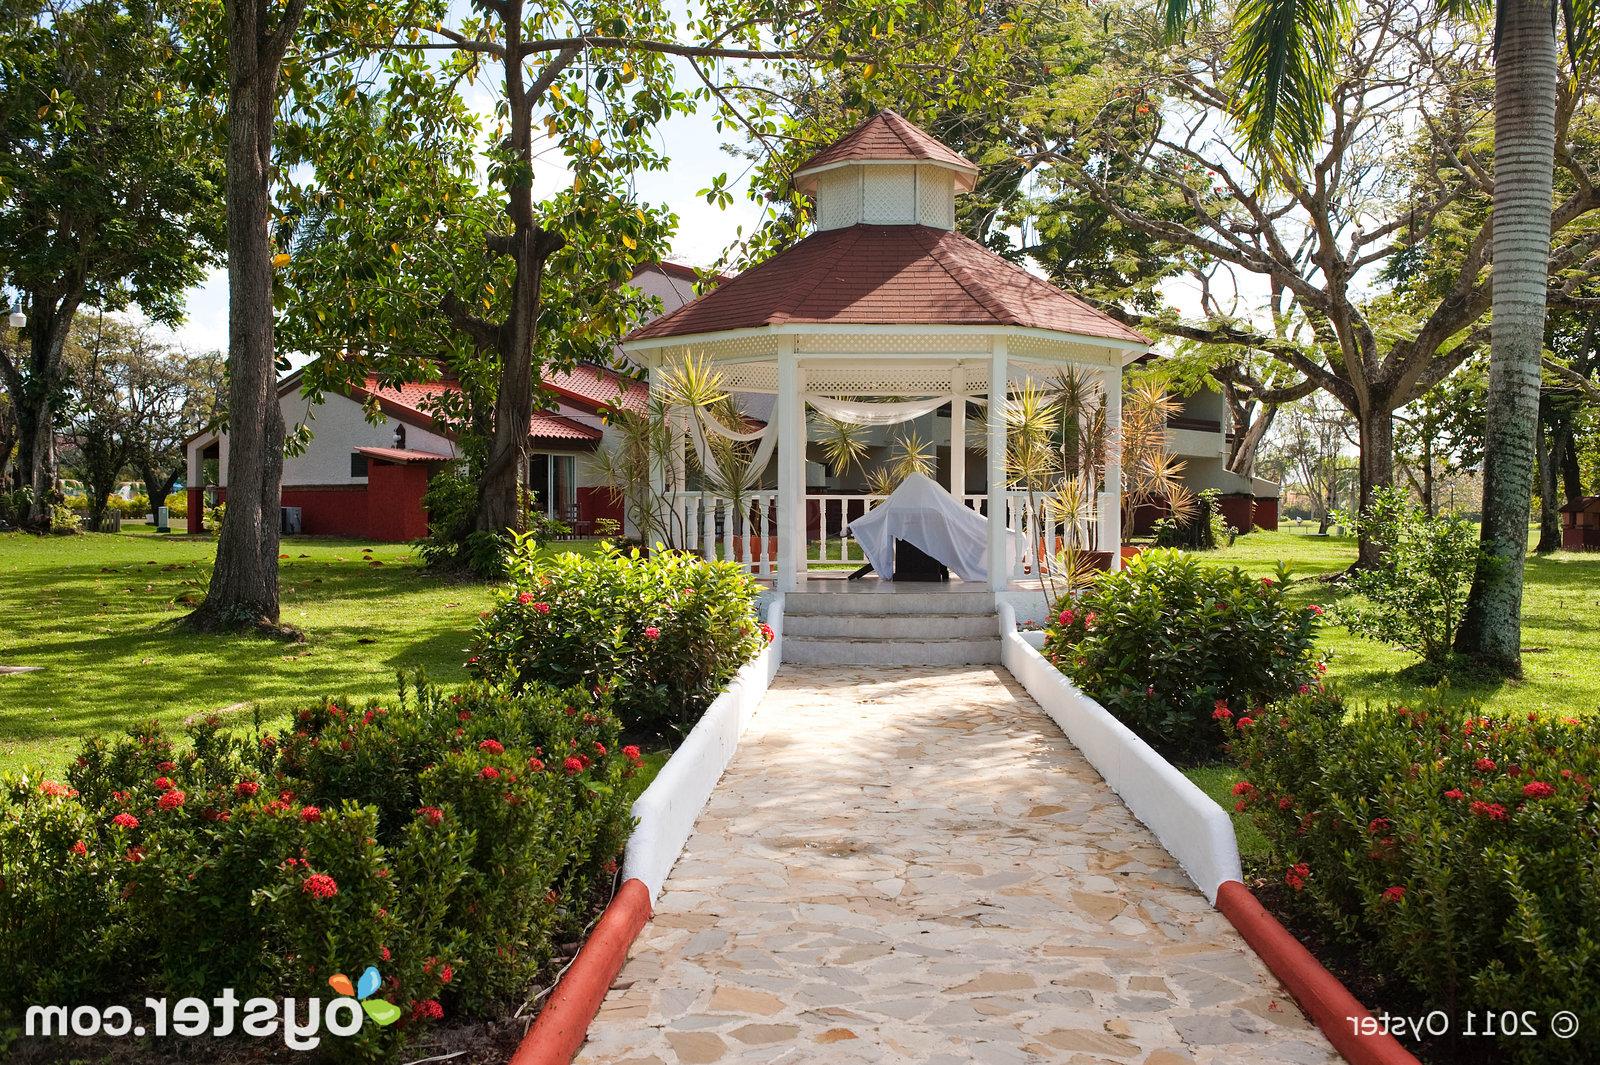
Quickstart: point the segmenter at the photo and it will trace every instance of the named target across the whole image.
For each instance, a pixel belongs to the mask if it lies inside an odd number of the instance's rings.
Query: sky
[[[679,216],[679,225],[669,259],[691,266],[710,266],[737,237],[740,224],[747,235],[760,218],[761,208],[745,199],[749,183],[743,177],[749,162],[723,150],[733,136],[715,130],[712,109],[708,106],[693,114],[671,116],[660,128],[658,140],[671,161],[667,170],[640,175],[640,196],[652,203],[664,203]],[[225,269],[219,267],[186,294],[186,320],[174,329],[153,326],[181,346],[192,350],[225,349],[227,345],[227,281]],[[549,193],[571,181],[556,152],[540,155],[535,164],[535,194]],[[709,186],[714,176],[726,172],[734,183],[734,203],[726,210],[711,206],[696,192]],[[493,104],[486,90],[480,105],[486,112]]]

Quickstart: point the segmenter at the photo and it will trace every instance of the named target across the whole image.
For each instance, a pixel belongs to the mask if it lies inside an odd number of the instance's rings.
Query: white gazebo
[[[756,459],[764,468],[775,444],[776,489],[753,492],[752,511],[735,518],[727,501],[689,492],[678,502],[696,547],[712,553],[720,530],[727,556],[740,558],[785,591],[797,590],[806,576],[808,518],[819,528],[823,558],[847,519],[861,512],[871,499],[809,492],[806,481],[807,406],[844,421],[880,425],[916,417],[950,404],[948,492],[988,518],[988,582],[997,593],[1038,573],[1055,535],[1079,536],[1120,563],[1120,464],[1108,461],[1089,528],[1061,529],[1052,514],[1007,486],[1005,398],[1024,381],[1048,382],[1069,365],[1096,377],[1105,397],[1108,438],[1118,438],[1122,367],[1150,349],[1146,337],[955,231],[955,197],[972,189],[979,168],[893,111],[878,114],[801,166],[793,176],[797,189],[813,197],[817,231],[794,246],[635,331],[623,342],[627,353],[654,373],[689,356],[710,361],[734,392],[773,395],[772,415]],[[987,404],[987,459],[982,493],[968,491],[965,416],[968,403]],[[753,512],[752,536],[733,535]]]

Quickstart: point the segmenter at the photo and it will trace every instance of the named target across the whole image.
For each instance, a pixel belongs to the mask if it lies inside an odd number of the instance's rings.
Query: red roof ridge
[[[946,144],[892,109],[885,109],[866,118],[848,133],[818,150],[795,168],[792,175],[797,181],[820,169],[850,162],[918,162],[955,169],[969,175],[968,181],[979,173],[979,167]],[[899,147],[895,150],[882,143],[884,133]],[[877,146],[870,145],[877,137]]]

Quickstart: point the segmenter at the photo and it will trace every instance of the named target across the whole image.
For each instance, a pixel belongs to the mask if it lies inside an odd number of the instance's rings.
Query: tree
[[[1342,453],[1346,443],[1350,424],[1348,415],[1338,404],[1322,394],[1318,394],[1285,407],[1275,448],[1277,458],[1287,477],[1295,479],[1310,502],[1318,521],[1318,533],[1324,535],[1328,532],[1346,477],[1346,471]]]
[[[174,78],[175,31],[142,2],[48,0],[20,13],[2,46],[0,81],[0,284],[19,294],[27,316],[24,351],[16,354],[0,345],[0,373],[11,399],[20,436],[18,461],[32,494],[28,525],[47,530],[57,475],[56,437],[68,383],[64,375],[64,350],[78,309],[86,303],[114,311],[135,304],[154,320],[172,324],[182,317],[184,289],[199,281],[216,245],[219,168],[205,137],[207,101]]]
[[[1239,41],[1200,27],[1173,65],[1144,62],[1135,30],[1121,63],[1108,64],[1099,92],[1042,99],[1040,109],[1095,114],[1105,133],[1059,152],[1053,174],[1101,203],[1120,223],[1226,265],[1245,283],[1264,290],[1267,306],[1251,317],[1187,321],[1175,313],[1145,319],[1146,326],[1175,337],[1262,352],[1335,396],[1355,418],[1360,440],[1361,506],[1394,478],[1392,414],[1446,377],[1488,333],[1479,321],[1490,304],[1488,201],[1494,190],[1482,74],[1487,69],[1488,43],[1473,27],[1440,26],[1403,0],[1382,0],[1363,7],[1327,86],[1328,133],[1304,148],[1308,165],[1297,171],[1268,168],[1232,142],[1226,121],[1234,112]],[[1586,176],[1588,116],[1577,107],[1576,87],[1566,87],[1556,118],[1557,132],[1573,167],[1569,193],[1551,217],[1562,242],[1557,258],[1581,262],[1589,259],[1587,226],[1600,202]],[[1187,224],[1165,218],[1175,196],[1188,208]],[[1363,541],[1362,564],[1374,562],[1375,546]],[[1137,178],[1110,180],[1137,163]],[[1130,141],[1129,126],[1143,131],[1142,141]]]
[[[130,456],[132,439],[145,412],[133,408],[129,386],[134,364],[150,357],[154,343],[147,330],[125,324],[102,311],[80,317],[67,345],[72,385],[66,404],[68,434],[72,445],[72,466],[84,482],[88,529],[99,530],[109,497],[118,485]]]
[[[165,505],[176,484],[188,477],[185,441],[194,433],[222,422],[226,389],[225,356],[218,350],[196,353],[159,349],[152,356],[133,365],[129,381],[130,401],[135,408],[148,412],[138,425],[132,437],[129,464],[142,481],[152,514]]]
[[[857,1],[716,3],[692,14],[681,40],[667,3],[569,5],[514,0],[476,5],[465,19],[442,5],[396,23],[390,38],[368,44],[384,56],[383,100],[356,83],[337,93],[319,132],[332,136],[331,157],[366,160],[360,180],[378,180],[384,193],[363,199],[346,195],[347,171],[321,165],[301,195],[302,217],[328,233],[296,268],[310,349],[341,357],[319,360],[312,388],[337,387],[373,371],[394,380],[438,371],[436,360],[473,379],[492,408],[483,423],[476,533],[494,537],[522,525],[519,498],[529,424],[543,371],[601,349],[623,331],[640,303],[622,290],[636,265],[660,257],[674,220],[638,197],[636,176],[667,164],[655,133],[666,116],[704,105],[765,148],[781,140],[782,127],[752,70],[779,76],[813,63],[873,71],[892,64],[898,50],[932,41],[972,44],[965,4]],[[487,169],[490,191],[477,188],[470,129],[458,94],[483,78],[498,94]],[[541,142],[559,151],[571,183],[541,194],[535,188],[535,153]],[[416,131],[395,153],[375,151],[371,132],[405,125]],[[347,301],[353,313],[333,321],[325,308]],[[444,54],[437,63],[406,62],[415,53]],[[707,192],[712,199],[727,195],[725,178]],[[686,74],[696,87],[677,87]]]
[[[1549,0],[1439,0],[1442,13],[1479,15],[1492,8],[1496,27],[1494,224],[1492,239],[1493,309],[1480,560],[1456,643],[1458,650],[1508,675],[1521,674],[1520,615],[1540,363],[1552,237],[1563,208],[1552,217],[1553,179],[1559,143],[1557,15],[1564,12],[1570,56],[1581,69],[1592,61],[1597,13],[1592,4]],[[1335,56],[1362,33],[1353,0],[1306,4],[1291,0],[1265,0],[1237,6],[1229,70],[1236,110],[1253,156],[1282,173],[1304,172],[1324,128],[1324,102],[1334,94],[1338,76]],[[1169,33],[1176,35],[1190,15],[1191,0],[1163,0]]]

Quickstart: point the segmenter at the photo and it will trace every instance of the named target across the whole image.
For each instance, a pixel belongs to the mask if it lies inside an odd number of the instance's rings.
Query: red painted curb
[[[568,970],[563,974],[535,1022],[511,1057],[507,1065],[568,1065],[586,1037],[587,1030],[627,956],[628,950],[652,914],[650,892],[642,880],[629,879],[621,885]]]
[[[1350,1065],[1420,1065],[1418,1059],[1388,1034],[1357,1034],[1356,1025],[1372,1015],[1277,919],[1270,914],[1243,883],[1233,880],[1222,882],[1217,891],[1216,906],[1231,922]]]

